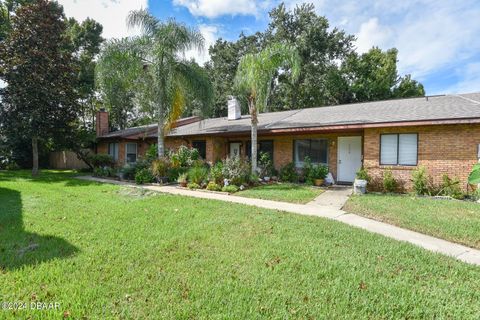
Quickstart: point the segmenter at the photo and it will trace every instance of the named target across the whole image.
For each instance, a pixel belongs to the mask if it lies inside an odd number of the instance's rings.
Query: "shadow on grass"
[[[70,257],[80,250],[63,239],[53,236],[44,236],[25,231],[22,216],[22,203],[20,193],[17,191],[0,187],[0,270],[14,270],[25,266],[34,265],[54,259]],[[41,219],[44,217],[37,217]]]
[[[38,176],[32,178],[31,171],[27,170],[18,170],[16,171],[0,171],[0,181],[14,181],[17,179],[27,180],[28,182],[41,183],[63,183],[67,186],[85,186],[95,184],[99,184],[99,182],[76,179],[74,178],[80,176],[90,175],[90,173],[72,171],[52,170],[41,170]]]

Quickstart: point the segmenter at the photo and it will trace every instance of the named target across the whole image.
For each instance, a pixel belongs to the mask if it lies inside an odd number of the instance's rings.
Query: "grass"
[[[66,316],[77,319],[227,319],[400,318],[435,318],[478,319],[480,315],[480,268],[329,220],[221,202],[152,193],[110,185],[70,179],[71,173],[43,173],[39,178],[31,179],[26,172],[0,172],[0,301],[61,303],[59,310],[45,311],[28,310],[16,311],[0,309],[0,319],[36,318],[57,319]]]
[[[313,200],[325,190],[310,186],[287,183],[279,183],[277,184],[273,184],[263,185],[252,188],[236,193],[235,195],[251,198],[280,201],[293,203],[304,204]]]
[[[480,248],[480,205],[473,202],[450,200],[443,200],[410,196],[388,195],[369,194],[364,196],[357,196],[351,197],[344,208],[347,211],[430,235],[476,248]]]

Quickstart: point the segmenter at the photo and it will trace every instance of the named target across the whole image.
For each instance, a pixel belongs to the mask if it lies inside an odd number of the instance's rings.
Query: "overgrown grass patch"
[[[10,319],[27,318],[59,319],[66,315],[76,319],[187,319],[356,318],[434,318],[478,319],[480,315],[480,268],[332,221],[223,202],[161,194],[141,197],[126,193],[118,186],[71,179],[71,174],[44,172],[38,179],[30,179],[26,172],[14,173],[0,172],[0,301],[29,301],[60,302],[61,308],[54,311],[22,311],[0,310],[0,318]]]

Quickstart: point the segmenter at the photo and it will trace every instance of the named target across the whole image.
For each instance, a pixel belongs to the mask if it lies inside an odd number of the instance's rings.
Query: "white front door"
[[[338,164],[337,169],[337,180],[341,182],[353,182],[355,178],[357,171],[361,168],[362,164],[362,136],[352,136],[350,137],[338,137],[338,155],[337,160]]]
[[[241,144],[240,142],[231,142],[230,145],[230,158],[238,157],[240,156]]]

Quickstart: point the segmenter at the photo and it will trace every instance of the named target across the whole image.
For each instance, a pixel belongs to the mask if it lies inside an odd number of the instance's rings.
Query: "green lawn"
[[[263,185],[252,188],[236,193],[235,195],[246,197],[287,202],[304,204],[313,200],[325,190],[310,186],[287,183],[279,183],[275,184]]]
[[[26,301],[59,302],[61,307],[56,311],[20,311],[0,310],[0,319],[59,319],[66,315],[76,319],[310,319],[418,318],[480,319],[480,268],[326,219],[296,215],[235,204],[151,193],[117,186],[69,179],[70,174],[44,173],[37,179],[30,179],[26,173],[0,173],[0,302]]]
[[[480,204],[472,202],[438,199],[424,198],[409,196],[387,195],[370,194],[363,196],[357,196],[351,197],[343,210],[386,222],[441,238],[466,245],[471,247],[480,248]]]

